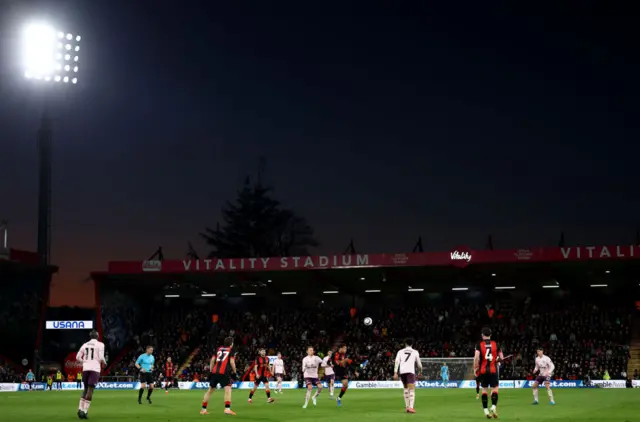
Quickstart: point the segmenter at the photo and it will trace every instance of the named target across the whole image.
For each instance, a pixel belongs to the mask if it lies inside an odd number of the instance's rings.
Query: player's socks
[[[539,400],[539,393],[537,388],[534,388],[533,391],[534,403],[537,403]]]
[[[254,391],[251,391],[249,395],[249,399],[253,399],[252,398],[254,394]]]
[[[230,409],[231,407],[231,402],[229,401],[225,401],[225,409]]]
[[[266,390],[266,395],[268,399],[271,398],[271,394],[270,390]]]
[[[343,397],[347,390],[348,389],[343,386],[341,389],[341,391],[339,395],[340,400]]]
[[[492,408],[496,408],[494,407],[497,406],[498,400],[498,393],[496,392],[492,392],[491,394],[491,398]]]
[[[150,400],[150,398],[152,394],[153,390],[152,388],[149,388],[147,392],[147,396],[146,398],[149,402]]]
[[[82,411],[83,409],[84,404],[85,400],[84,398],[81,398],[79,402],[79,407],[78,409]]]
[[[329,392],[330,396],[333,396],[334,394],[335,387],[334,385],[330,385],[329,388]]]
[[[552,390],[549,388],[548,387],[547,391],[550,401],[552,404],[555,403]]]
[[[83,411],[85,414],[85,415],[87,414],[91,404],[91,401],[89,400],[85,400]]]
[[[208,402],[204,401],[202,403],[202,410],[207,410]]]
[[[409,389],[405,388],[404,390],[404,394],[405,408],[409,408]]]
[[[144,393],[144,388],[140,388],[139,390],[139,394],[138,401],[140,402]]]
[[[305,406],[307,405],[310,399],[311,395],[311,391],[307,389],[305,397]]]
[[[486,392],[483,392],[482,395],[482,405],[484,409],[488,411],[488,397]]]
[[[409,408],[412,409],[414,408],[415,396],[415,390],[413,389],[409,389]]]

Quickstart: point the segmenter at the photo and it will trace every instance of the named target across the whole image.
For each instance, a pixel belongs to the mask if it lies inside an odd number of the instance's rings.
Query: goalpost
[[[442,357],[440,358],[421,358],[421,362],[423,367],[422,373],[425,380],[436,381],[442,381],[441,372],[441,368],[445,362],[449,369],[449,381],[466,381],[475,380],[474,369],[473,365],[474,361],[474,357]]]

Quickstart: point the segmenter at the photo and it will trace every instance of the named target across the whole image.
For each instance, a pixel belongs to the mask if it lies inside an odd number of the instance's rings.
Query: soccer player
[[[347,344],[342,344],[339,348],[337,352],[333,354],[333,367],[335,375],[335,378],[340,380],[342,384],[341,391],[336,401],[340,408],[342,399],[348,388],[349,378],[349,369],[353,362],[352,360],[346,357],[347,348]],[[355,372],[356,377],[359,375]]]
[[[412,348],[413,343],[413,339],[407,338],[405,341],[405,347],[398,352],[396,356],[394,370],[394,380],[398,381],[398,374],[400,374],[400,378],[403,384],[404,391],[405,409],[406,413],[415,413],[414,406],[415,399],[416,365],[418,368],[418,376],[422,371],[422,366],[418,351]]]
[[[553,394],[550,383],[551,377],[555,368],[554,364],[548,356],[544,355],[544,351],[542,347],[537,347],[537,355],[535,359],[535,368],[533,372],[534,374],[539,373],[533,384],[533,393],[534,399],[533,404],[538,406],[539,400],[538,402],[539,393],[538,388],[540,384],[544,384],[548,394],[551,405],[555,405]]]
[[[167,357],[167,359],[165,365],[165,394],[168,394],[168,390],[173,382],[174,371],[171,357]]]
[[[76,388],[78,389],[82,389],[82,372],[78,372],[76,375]]]
[[[334,390],[335,374],[333,369],[333,365],[331,357],[333,352],[332,351],[328,351],[326,356],[322,359],[322,366],[324,369],[324,380],[328,383],[330,399],[334,399]]]
[[[490,328],[486,327],[481,330],[482,340],[476,347],[474,359],[474,369],[482,388],[482,404],[484,413],[488,419],[494,418],[498,420],[497,406],[498,400],[499,380],[497,372],[497,362],[504,357],[502,352],[498,347],[495,341],[490,340],[492,333]],[[488,403],[487,388],[491,387],[491,398],[492,406],[488,409]]]
[[[149,345],[145,348],[145,353],[141,354],[136,361],[135,365],[140,371],[139,377],[141,385],[138,397],[138,404],[142,404],[142,398],[145,388],[148,388],[147,395],[147,400],[149,404],[153,404],[150,398],[152,394],[154,386],[153,373],[155,362],[155,358],[153,355],[153,347]]]
[[[307,408],[313,387],[317,385],[317,390],[312,399],[313,405],[316,406],[317,402],[317,398],[320,394],[322,390],[322,385],[319,381],[318,374],[318,369],[322,363],[322,359],[314,354],[315,352],[313,347],[307,347],[307,355],[302,362],[302,369],[307,391],[306,390],[305,403],[303,409]]]
[[[76,360],[82,361],[82,380],[84,383],[84,387],[79,404],[79,408],[77,414],[79,419],[87,419],[89,407],[90,407],[94,390],[99,381],[101,369],[102,365],[106,365],[105,354],[105,345],[97,339],[100,337],[97,331],[93,330],[90,333],[90,340],[82,345],[76,356]]]
[[[443,384],[443,387],[446,388],[448,387],[449,377],[449,369],[446,362],[444,362],[441,368],[441,376]]]
[[[276,393],[283,394],[282,385],[283,377],[286,375],[284,367],[284,363],[282,357],[282,355],[279,351],[276,358],[271,366],[271,372],[275,375],[277,383],[276,388]]]
[[[274,399],[271,396],[269,383],[268,378],[268,374],[269,362],[266,353],[265,349],[260,349],[259,354],[254,363],[255,379],[253,388],[250,392],[248,402],[252,404],[252,398],[255,392],[262,382],[265,386],[265,390],[267,398],[267,403],[273,403]]]
[[[26,375],[25,380],[29,387],[29,391],[33,391],[33,385],[35,380],[35,376],[32,370],[30,368],[28,372]]]
[[[233,350],[233,338],[229,337],[225,338],[223,347],[218,348],[216,354],[211,358],[210,367],[209,387],[203,398],[202,407],[200,414],[204,415],[208,414],[207,407],[211,396],[219,383],[224,390],[224,414],[229,415],[236,415],[231,409],[232,385],[232,377],[235,378],[237,373],[235,359],[236,354]]]

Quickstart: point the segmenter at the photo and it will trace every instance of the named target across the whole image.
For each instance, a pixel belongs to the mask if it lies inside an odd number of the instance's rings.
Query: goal
[[[423,369],[422,373],[425,380],[429,380],[442,381],[441,368],[445,362],[449,369],[449,380],[454,381],[475,380],[473,364],[474,364],[474,357],[444,357],[442,358],[421,358]]]

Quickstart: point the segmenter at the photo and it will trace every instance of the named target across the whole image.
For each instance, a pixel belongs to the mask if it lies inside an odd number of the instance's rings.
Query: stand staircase
[[[636,310],[633,322],[632,330],[633,334],[631,343],[630,348],[630,358],[628,363],[627,372],[628,376],[632,378],[634,371],[637,369],[640,373],[640,310]]]
[[[187,368],[196,355],[197,356],[200,351],[200,347],[196,347],[189,355],[185,360],[180,366],[177,371],[176,374],[181,374],[185,368]]]

